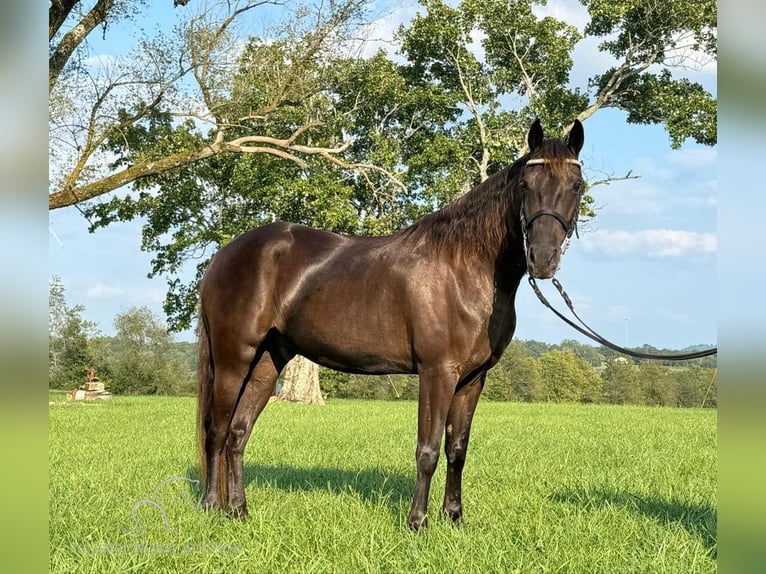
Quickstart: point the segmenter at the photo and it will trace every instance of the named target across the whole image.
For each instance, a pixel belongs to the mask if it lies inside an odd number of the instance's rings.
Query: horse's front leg
[[[482,370],[459,389],[452,399],[447,416],[445,431],[446,438],[445,445],[445,452],[447,460],[447,469],[443,508],[444,513],[455,523],[461,523],[463,515],[461,492],[462,488],[462,473],[464,466],[473,416],[485,379],[486,371]]]
[[[417,478],[408,520],[408,526],[414,530],[427,526],[427,508],[431,482],[438,461],[444,425],[458,377],[447,369],[440,368],[424,369],[419,372],[420,381],[418,415],[418,430],[416,456]]]

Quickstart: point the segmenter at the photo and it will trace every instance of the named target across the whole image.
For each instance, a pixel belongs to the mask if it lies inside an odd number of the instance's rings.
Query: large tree
[[[289,2],[294,12],[272,32],[277,50],[265,44],[262,52],[254,55],[247,70],[233,65],[241,38],[236,28],[238,22],[253,10],[271,4],[283,4],[277,0],[220,1],[201,5],[199,11],[185,13],[172,31],[141,39],[129,55],[111,58],[98,66],[88,62],[86,37],[101,23],[106,35],[108,25],[143,7],[143,3],[100,0],[84,15],[74,10],[82,3],[64,1],[51,3],[49,35],[50,67],[50,152],[53,168],[48,208],[57,209],[89,200],[146,178],[182,168],[215,156],[230,153],[269,154],[307,167],[307,157],[319,157],[344,168],[362,171],[375,170],[375,166],[346,163],[341,157],[349,144],[338,131],[331,146],[312,145],[313,132],[325,124],[322,116],[309,114],[277,133],[269,131],[263,123],[286,107],[310,107],[321,97],[312,78],[315,70],[336,51],[359,22],[368,0],[341,0],[304,5]],[[131,153],[131,163],[109,161],[114,141],[130,131],[156,125],[156,117],[169,117],[184,125],[186,137],[175,138],[172,146],[144,146],[141,154]],[[238,70],[240,84],[250,73],[257,77],[267,69],[273,81],[240,95],[234,72]],[[64,23],[71,23],[71,29],[63,35]]]
[[[676,72],[716,57],[716,2],[629,0],[620,3],[582,0],[592,19],[582,32],[565,22],[539,15],[540,0],[465,0],[453,7],[439,0],[423,0],[423,11],[396,33],[401,53],[396,57],[380,52],[368,58],[348,57],[348,32],[358,24],[364,0],[343,0],[320,4],[295,16],[266,38],[253,37],[237,44],[236,22],[261,2],[219,3],[186,19],[175,37],[146,40],[132,57],[136,65],[93,79],[88,68],[74,68],[65,85],[60,78],[51,94],[52,140],[65,157],[54,156],[61,176],[52,180],[51,208],[69,205],[131,184],[133,192],[85,207],[93,228],[144,216],[143,249],[155,254],[150,275],[167,275],[170,286],[165,306],[171,328],[188,328],[196,312],[197,284],[210,254],[241,231],[280,218],[350,233],[388,233],[454,198],[524,153],[526,127],[535,115],[564,134],[572,118],[586,119],[607,106],[626,111],[628,122],[664,124],[674,148],[690,137],[704,144],[716,143],[714,96]],[[571,85],[572,52],[584,35],[600,39],[599,49],[610,54],[615,63],[582,86]],[[195,259],[198,271],[191,283],[179,280],[179,270]],[[94,169],[99,159],[108,169]],[[590,213],[587,193],[583,213]],[[90,105],[80,103],[89,94]]]

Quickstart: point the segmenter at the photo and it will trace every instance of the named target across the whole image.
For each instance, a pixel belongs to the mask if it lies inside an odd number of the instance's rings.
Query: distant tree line
[[[595,347],[572,340],[566,340],[557,345],[533,341],[513,340],[498,364],[488,372],[482,397],[491,401],[605,403],[679,407],[715,408],[717,404],[717,365],[715,356],[691,361],[636,361],[603,347]],[[326,369],[320,369],[320,385],[326,398],[343,398],[401,400],[415,400],[418,395],[418,378],[411,375],[371,376],[345,374]],[[670,352],[674,350],[658,349],[645,345],[640,350]]]
[[[717,356],[689,361],[636,361],[602,346],[596,347],[573,340],[564,340],[559,345],[535,341],[513,340],[498,363],[488,373],[482,397],[491,401],[607,403],[678,407],[698,407],[713,408],[717,406]],[[71,390],[85,383],[89,369],[94,368],[99,378],[113,394],[194,394],[196,390],[196,343],[176,342],[162,321],[146,307],[134,307],[117,315],[114,321],[115,336],[103,336],[94,324],[84,319],[82,305],[68,306],[61,278],[52,277],[49,288],[49,388]],[[415,400],[418,396],[418,378],[412,375],[367,376],[346,374],[322,368],[319,375],[320,387],[325,398],[347,398],[377,400]],[[637,348],[645,352],[674,352],[645,345]]]
[[[60,278],[53,276],[49,286],[49,388],[71,390],[79,387],[87,381],[88,371],[93,368],[98,379],[105,384],[106,390],[116,394],[193,394],[196,389],[196,344],[186,342],[175,342],[162,321],[146,307],[133,307],[117,315],[114,321],[115,336],[105,336],[99,332],[95,323],[85,320],[82,316],[84,309],[82,305],[69,306],[66,300],[65,290]]]

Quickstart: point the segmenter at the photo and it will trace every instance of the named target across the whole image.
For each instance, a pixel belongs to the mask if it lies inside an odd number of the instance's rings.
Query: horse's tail
[[[198,449],[200,460],[200,469],[203,487],[207,485],[207,458],[205,445],[206,441],[206,424],[212,405],[214,379],[209,337],[205,318],[201,310],[197,328],[198,342],[198,381],[197,404],[197,433]]]

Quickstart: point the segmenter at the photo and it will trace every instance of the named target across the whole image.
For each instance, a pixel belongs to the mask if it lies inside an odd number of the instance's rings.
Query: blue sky
[[[688,142],[679,150],[672,150],[663,127],[628,125],[622,112],[603,109],[584,123],[586,142],[581,154],[589,180],[601,179],[606,174],[621,176],[630,171],[641,178],[593,188],[598,215],[592,222],[581,227],[580,240],[574,239],[563,259],[558,276],[572,298],[581,316],[603,335],[620,344],[638,345],[648,343],[658,347],[679,348],[692,344],[716,342],[717,228],[717,149]],[[164,278],[147,279],[151,255],[140,251],[140,222],[122,223],[89,235],[86,221],[74,207],[50,212],[49,274],[62,277],[70,304],[84,304],[86,318],[96,322],[103,333],[112,335],[114,315],[136,305],[146,305],[160,314],[166,288]],[[567,338],[588,341],[542,307],[524,282],[517,298],[518,324],[516,337],[555,343]],[[606,58],[585,41],[576,51],[572,80],[578,84],[604,66]],[[116,53],[125,49],[133,35],[127,30],[107,30],[107,42],[93,42],[93,55]],[[585,20],[578,2],[548,2],[545,12],[564,19],[581,29]],[[378,27],[374,36],[383,38],[414,13],[414,8],[394,5]],[[688,75],[716,93],[716,66],[711,65]],[[169,2],[161,2],[152,13],[153,22],[166,22],[174,16]],[[177,334],[178,340],[194,340],[191,332]],[[545,285],[550,300],[554,300],[552,287]],[[181,279],[190,277],[190,269]]]

